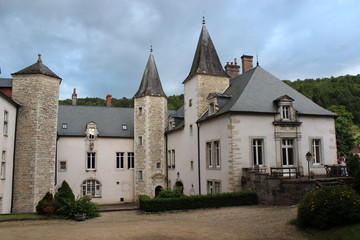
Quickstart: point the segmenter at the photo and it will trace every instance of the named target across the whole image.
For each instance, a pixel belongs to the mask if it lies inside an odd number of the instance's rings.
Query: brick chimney
[[[240,67],[241,66],[237,65],[237,60],[238,59],[234,58],[234,62],[229,63],[228,61],[225,67],[224,67],[226,72],[230,75],[230,79],[232,79],[236,77],[240,74]]]
[[[72,105],[76,105],[77,97],[76,88],[74,88],[72,96]]]
[[[245,55],[244,55],[241,57],[242,61],[242,69],[243,73],[244,73],[252,69],[253,67],[253,56]]]
[[[112,95],[107,95],[106,98],[106,103],[107,107],[111,107],[112,103]]]

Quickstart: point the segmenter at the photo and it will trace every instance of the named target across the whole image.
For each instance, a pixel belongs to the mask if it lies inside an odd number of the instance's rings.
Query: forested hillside
[[[293,82],[286,80],[283,81],[304,95],[311,99],[316,103],[324,108],[328,108],[332,105],[344,105],[347,111],[351,112],[355,118],[353,120],[355,124],[360,124],[360,74],[354,76],[350,75],[335,77],[316,79],[312,79],[298,80]]]
[[[86,97],[88,98],[77,98],[77,105],[96,106],[106,106],[106,101],[105,99],[97,98],[90,98]],[[182,93],[181,95],[177,95],[169,96],[168,99],[168,109],[171,110],[176,110],[182,106],[184,101],[184,96]],[[134,106],[134,102],[132,98],[126,98],[124,97],[120,99],[114,98],[112,98],[112,106],[115,107],[128,107],[132,108]],[[59,104],[66,105],[71,105],[72,103],[71,99],[64,99],[66,100],[61,100],[60,99]]]

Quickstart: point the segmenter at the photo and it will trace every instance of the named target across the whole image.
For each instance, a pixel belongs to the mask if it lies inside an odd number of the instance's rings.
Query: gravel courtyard
[[[8,240],[17,239],[29,239],[33,240],[40,239],[70,240],[101,239],[161,240],[170,239],[190,240],[195,239],[203,240],[220,239],[282,239],[286,240],[299,239],[308,239],[293,226],[288,224],[288,220],[295,218],[297,210],[296,206],[279,207],[257,206],[245,206],[216,209],[208,209],[150,214],[137,211],[113,212],[106,212],[101,214],[101,217],[82,222],[78,222],[67,220],[25,221],[9,222],[0,222],[0,239]]]

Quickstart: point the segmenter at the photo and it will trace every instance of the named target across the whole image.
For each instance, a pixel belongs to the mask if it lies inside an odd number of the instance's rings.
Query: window
[[[4,118],[3,131],[3,135],[7,136],[8,134],[8,113],[5,109],[4,114]]]
[[[142,136],[138,136],[138,145],[141,146],[143,145],[143,140]]]
[[[156,162],[156,169],[161,169],[161,162]]]
[[[68,124],[66,123],[62,123],[62,129],[67,129],[68,128]]]
[[[94,180],[87,180],[83,182],[82,187],[83,189],[82,194],[85,195],[90,195],[94,197],[99,197],[101,196],[100,191],[100,183],[98,181]]]
[[[206,145],[206,159],[207,167],[210,168],[220,168],[221,166],[221,157],[220,142],[218,139],[217,141],[207,142]]]
[[[6,177],[5,171],[6,167],[6,151],[2,151],[1,161],[0,170],[0,177],[1,179],[5,179]]]
[[[92,170],[96,170],[95,164],[96,162],[95,153],[93,152],[88,152],[87,155],[87,170],[94,171]]]
[[[207,161],[207,165],[210,169],[212,166],[212,144],[211,142],[207,142],[206,145],[206,155]]]
[[[172,152],[172,167],[174,170],[175,166],[175,149],[173,149]]]
[[[219,166],[220,168],[220,145],[219,141],[214,141],[215,157],[215,161],[217,169]]]
[[[116,155],[116,169],[124,169],[124,153],[122,152],[117,152]]]
[[[213,102],[214,103],[210,103],[210,114],[212,114],[216,112],[215,103]]]
[[[290,120],[290,107],[288,106],[282,106],[282,119],[285,120]]]
[[[138,114],[140,117],[143,113],[143,109],[144,108],[140,107],[138,109]]]
[[[193,125],[191,123],[189,126],[190,135],[192,136],[193,134]]]
[[[139,171],[138,172],[138,180],[142,181],[143,179],[143,171],[141,170]]]
[[[123,130],[127,130],[128,128],[126,124],[123,124],[122,127]]]
[[[171,169],[175,169],[175,149],[171,149],[173,150],[168,150],[168,168]]]
[[[59,171],[64,172],[67,170],[67,162],[65,161],[59,161]]]
[[[293,139],[283,139],[282,142],[282,162],[284,166],[294,165],[295,161],[294,160],[294,154]]]
[[[214,181],[208,180],[207,183],[207,188],[208,194],[221,193],[221,182],[219,181]]]
[[[252,142],[252,147],[253,161],[253,165],[264,165],[263,158],[264,154],[263,149],[264,151],[263,144],[264,143],[263,139],[253,139]]]
[[[321,140],[319,139],[312,139],[312,153],[314,161],[314,164],[321,164]]]
[[[89,135],[88,136],[89,140],[94,140],[95,138],[95,128],[89,128],[88,132],[89,130]]]
[[[193,106],[192,105],[192,99],[189,99],[189,107]]]
[[[134,167],[134,154],[133,152],[129,152],[127,157],[128,161],[128,169],[133,169]]]
[[[98,133],[96,123],[92,122],[88,122],[90,123],[87,123],[86,130],[86,134],[89,140],[91,141],[95,140],[95,137],[96,139]]]

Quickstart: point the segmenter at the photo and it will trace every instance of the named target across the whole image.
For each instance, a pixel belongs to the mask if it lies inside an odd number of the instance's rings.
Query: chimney
[[[72,96],[72,105],[76,105],[77,97],[76,88],[74,88]]]
[[[244,73],[252,69],[253,67],[253,56],[245,55],[244,54],[241,58],[242,60],[242,67],[243,73]]]
[[[236,77],[240,74],[240,67],[241,66],[237,65],[237,60],[238,59],[234,58],[234,62],[233,63],[232,61],[230,65],[228,61],[225,67],[224,67],[226,72],[230,75],[230,80]]]
[[[112,103],[112,95],[107,95],[106,98],[106,103],[107,107],[111,107]]]

